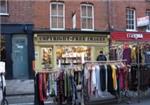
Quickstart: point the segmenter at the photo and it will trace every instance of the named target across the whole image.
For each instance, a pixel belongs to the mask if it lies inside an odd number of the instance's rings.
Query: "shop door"
[[[18,79],[24,79],[28,78],[28,60],[27,51],[28,53],[27,48],[27,37],[25,36],[13,36],[12,41],[12,52],[13,68],[13,78]]]

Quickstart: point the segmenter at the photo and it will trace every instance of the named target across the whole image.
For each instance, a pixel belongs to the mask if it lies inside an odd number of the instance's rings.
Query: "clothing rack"
[[[104,65],[113,64],[124,63],[127,67],[126,62],[128,60],[113,60],[111,61],[86,61],[84,64],[84,68],[85,68],[87,64],[93,64]],[[115,96],[115,99],[111,99],[101,100],[100,99],[98,103],[106,103],[111,101],[114,102],[115,101],[120,102],[121,101],[120,92],[119,94],[116,98]],[[83,76],[83,81],[82,86],[83,84],[82,89],[82,105],[86,105],[85,101],[85,97],[84,96],[85,92],[84,87],[85,89],[84,85],[84,81],[85,83],[84,78]],[[88,101],[90,100],[89,98]],[[126,91],[125,93],[127,93]],[[85,72],[85,71],[84,70],[84,72]]]
[[[58,72],[58,70],[53,70],[55,69],[51,70],[45,70],[47,69],[40,71],[35,71],[34,85],[34,92],[35,90],[34,95],[34,105],[44,105],[44,101],[40,102],[42,101],[39,101],[38,94],[38,92],[37,94],[38,90],[37,87],[38,89],[37,76],[39,74],[57,74]]]
[[[40,71],[35,71],[35,75],[34,84],[35,91],[34,104],[37,105],[44,105],[44,101],[42,102],[41,103],[38,98],[38,94],[37,91],[38,93],[37,89],[38,90],[37,75],[40,74],[49,74],[53,76],[53,73],[58,79],[59,73],[63,73],[65,75],[63,72],[66,72],[64,71],[69,70],[68,72],[69,73],[73,72],[71,71],[70,70],[75,68],[77,67],[73,65],[71,65],[65,68],[58,68],[58,70],[54,69],[56,70],[52,69],[53,70],[47,70],[45,69],[44,71],[44,69]],[[75,94],[73,93],[78,91],[73,89],[72,91],[73,95],[72,98],[71,96],[72,100],[73,101],[71,101],[73,105],[76,105],[74,104],[80,102],[76,99],[76,95],[74,95]],[[72,79],[69,77],[68,77],[70,81],[71,84],[72,82],[71,86],[75,86],[76,90],[77,88],[78,85],[76,84],[74,78],[73,80],[73,76]],[[74,74],[75,72],[79,73],[79,76],[81,71],[82,70],[73,70]],[[58,101],[57,105],[58,104],[60,104],[61,105],[65,103],[63,103]],[[56,100],[57,96],[55,97],[54,95],[54,100]],[[56,80],[56,81],[59,80],[54,77]]]

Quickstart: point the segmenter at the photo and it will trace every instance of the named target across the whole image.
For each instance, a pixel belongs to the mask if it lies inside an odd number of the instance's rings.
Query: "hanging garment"
[[[96,65],[95,67],[96,79],[96,88],[98,96],[101,96],[101,87],[100,74],[100,69],[99,65]]]
[[[117,51],[117,60],[122,60],[123,58],[123,49],[122,48],[118,48]]]
[[[144,53],[145,57],[145,63],[149,65],[150,65],[150,51],[148,51]]]
[[[92,95],[95,95],[96,83],[96,71],[94,65],[92,68],[92,78],[91,83]]]
[[[109,59],[112,60],[117,60],[117,49],[111,49],[110,52],[109,56],[110,54]]]
[[[107,72],[108,80],[107,85],[108,83],[107,87],[108,85],[108,92],[110,92],[113,96],[115,93],[113,85],[113,81],[112,74],[112,69],[110,65],[107,65]]]
[[[131,64],[131,49],[129,48],[125,48],[123,52],[123,59],[126,59],[127,60],[127,64]]]
[[[106,84],[105,86],[106,82],[106,74],[105,76],[106,72],[105,74],[106,70],[104,65],[100,65],[100,76],[101,86],[101,90],[104,91],[106,90]]]
[[[131,57],[132,63],[136,63],[137,55],[136,57],[137,48],[135,47],[134,46],[131,50]]]
[[[41,101],[45,101],[46,99],[46,89],[47,91],[46,86],[46,82],[44,74],[42,73],[43,74],[39,74],[39,82],[38,80],[39,84],[38,90],[39,88],[38,92],[39,91],[40,102]]]
[[[107,69],[107,65],[103,65],[105,66],[105,73],[106,77],[105,82],[106,80],[105,84],[106,82],[105,86],[106,84],[106,90],[104,91],[108,91],[108,82],[107,84],[108,80],[108,75],[107,71],[108,73]]]
[[[114,91],[115,90],[117,90],[117,78],[116,71],[117,69],[115,65],[111,65],[112,71],[113,84]]]
[[[63,104],[61,103],[65,101],[64,90],[64,79],[63,81],[64,77],[64,73],[62,72],[61,72],[58,77],[57,80],[57,100],[59,104]]]

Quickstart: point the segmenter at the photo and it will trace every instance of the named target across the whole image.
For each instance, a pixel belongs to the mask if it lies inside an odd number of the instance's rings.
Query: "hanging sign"
[[[146,26],[150,24],[150,21],[149,16],[147,16],[143,17],[137,18],[137,27],[141,27]]]

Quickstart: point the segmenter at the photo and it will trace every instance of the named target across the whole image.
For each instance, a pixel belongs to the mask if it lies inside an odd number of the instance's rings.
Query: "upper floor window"
[[[150,20],[150,10],[147,10],[146,13],[147,16],[149,16],[149,22]],[[149,31],[150,33],[150,22],[149,25],[147,27],[146,31]]]
[[[89,4],[81,4],[81,29],[84,30],[94,30],[94,12],[93,5]]]
[[[64,4],[59,2],[52,2],[50,5],[50,28],[56,30],[54,29],[59,30],[64,30],[65,28],[65,15],[64,17],[65,12],[63,11],[65,11],[64,6]]]
[[[8,14],[7,11],[8,13],[7,8],[7,0],[0,0],[0,15],[8,15]]]
[[[136,31],[136,20],[135,9],[127,8],[126,11],[126,25],[127,31]]]

